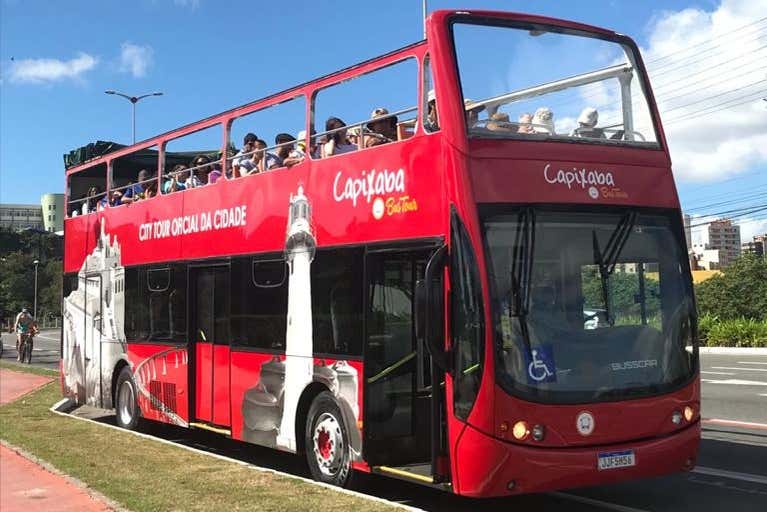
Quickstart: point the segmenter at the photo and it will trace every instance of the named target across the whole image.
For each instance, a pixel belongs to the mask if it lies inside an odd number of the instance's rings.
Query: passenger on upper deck
[[[285,133],[278,133],[275,138],[275,145],[278,146],[275,152],[267,152],[266,156],[265,165],[267,170],[285,166],[284,161],[293,149],[293,145],[295,138],[289,134]]]
[[[395,141],[398,139],[397,132],[397,124],[398,120],[396,116],[390,115],[386,108],[380,107],[374,110],[371,114],[372,121],[367,123],[367,128],[376,135],[370,136],[366,138],[364,143],[365,147],[371,147]]]
[[[255,144],[258,139],[256,135],[252,133],[249,133],[245,135],[243,142],[243,149],[236,154],[233,163],[234,177],[249,174],[255,165],[252,159],[253,155],[249,154],[256,149]]]
[[[553,112],[547,107],[539,107],[536,111],[533,117],[533,129],[535,133],[544,133],[553,135],[555,134],[554,117]]]
[[[436,97],[433,88],[427,92],[427,118],[424,127],[426,131],[430,132],[439,131],[439,125],[438,114],[436,104]]]
[[[186,188],[186,184],[189,174],[186,170],[187,166],[183,164],[176,164],[173,168],[170,175],[170,179],[165,181],[162,189],[163,193],[170,193],[183,190]]]
[[[510,132],[514,131],[514,127],[510,123],[510,119],[508,114],[501,112],[496,112],[490,117],[490,121],[487,122],[486,127],[489,131]]]
[[[533,115],[530,113],[523,113],[518,120],[519,126],[517,132],[520,133],[530,134],[535,132],[532,125]]]
[[[603,129],[596,127],[598,120],[598,111],[592,107],[588,107],[583,109],[578,119],[579,126],[571,132],[571,136],[595,138],[606,138]]]
[[[98,205],[99,201],[98,197],[100,190],[98,186],[93,186],[88,189],[86,198],[83,202],[81,209],[81,213],[84,215],[90,213],[98,211]]]
[[[195,188],[208,184],[208,174],[211,170],[210,166],[205,164],[209,164],[210,160],[207,156],[201,154],[196,156],[192,161],[191,167],[194,168],[193,173],[186,183],[186,188]]]
[[[137,179],[138,182],[127,187],[122,194],[119,202],[122,204],[129,204],[140,200],[146,198],[146,191],[151,184],[151,178],[150,173],[145,169],[141,169],[138,174]]]
[[[467,125],[470,129],[476,126],[479,120],[479,113],[485,109],[485,105],[477,104],[471,99],[465,99],[464,104],[466,111],[466,115]]]
[[[342,129],[347,125],[341,119],[334,117],[330,117],[326,122],[325,131],[338,130],[327,134],[327,142],[322,146],[321,157],[324,158],[329,156],[351,152],[359,149],[356,145],[348,143],[346,136],[346,129]]]

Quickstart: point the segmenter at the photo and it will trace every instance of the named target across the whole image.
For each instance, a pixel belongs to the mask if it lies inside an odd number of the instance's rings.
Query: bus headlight
[[[542,441],[545,435],[545,428],[543,425],[537,424],[533,427],[532,432],[532,436],[535,441]]]
[[[671,420],[673,424],[677,425],[681,424],[682,420],[682,413],[679,411],[674,411],[672,414]]]
[[[515,439],[519,440],[523,440],[529,436],[530,432],[528,425],[525,421],[518,421],[513,425],[512,433]]]
[[[687,422],[691,421],[694,415],[694,409],[690,406],[685,406],[684,411],[684,417]]]

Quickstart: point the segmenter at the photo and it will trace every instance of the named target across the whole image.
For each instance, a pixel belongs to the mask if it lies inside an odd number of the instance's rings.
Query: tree
[[[758,320],[767,320],[767,259],[751,254],[744,254],[720,274],[711,278],[696,286],[696,296],[699,313],[713,315],[722,320],[739,318],[743,317]]]

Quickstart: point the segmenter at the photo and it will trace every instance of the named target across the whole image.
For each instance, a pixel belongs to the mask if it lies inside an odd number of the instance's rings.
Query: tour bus
[[[700,439],[700,392],[695,307],[680,210],[666,141],[639,50],[630,38],[602,28],[545,17],[502,12],[441,10],[426,18],[426,39],[390,53],[129,146],[102,143],[67,164],[62,353],[62,389],[72,403],[115,409],[118,424],[130,429],[147,420],[212,431],[233,439],[304,455],[314,479],[346,486],[360,472],[386,475],[473,497],[501,496],[615,482],[693,469]]]

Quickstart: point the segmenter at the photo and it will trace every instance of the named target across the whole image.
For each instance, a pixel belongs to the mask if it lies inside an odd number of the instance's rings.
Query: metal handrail
[[[387,115],[376,118],[372,118],[362,121],[346,125],[342,127],[317,133],[311,136],[316,140],[325,135],[339,132],[343,130],[348,130],[351,128],[359,126],[361,129],[361,135],[373,135],[375,132],[364,132],[362,126],[374,121],[402,115],[402,114],[418,110],[418,106],[415,106],[387,114]]]

